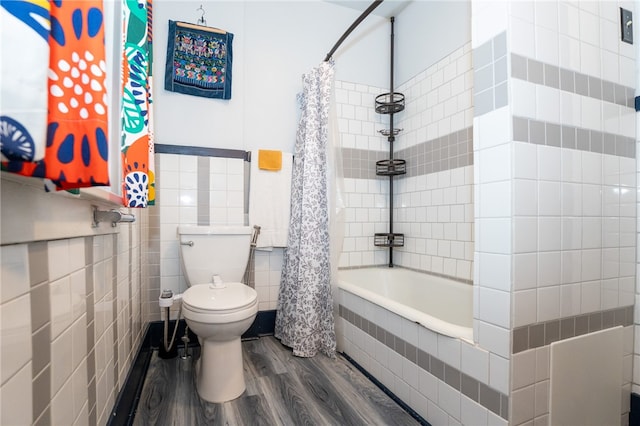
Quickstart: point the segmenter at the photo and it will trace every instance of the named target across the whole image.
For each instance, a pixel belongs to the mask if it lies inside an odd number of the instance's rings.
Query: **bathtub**
[[[473,292],[472,285],[440,277],[403,268],[372,267],[368,268],[346,269],[338,270],[338,285],[341,289],[358,296],[442,335],[473,341],[473,309],[472,298]]]

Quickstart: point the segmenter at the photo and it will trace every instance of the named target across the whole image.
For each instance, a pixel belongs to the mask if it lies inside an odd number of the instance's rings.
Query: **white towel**
[[[258,166],[258,150],[252,151],[249,196],[249,224],[262,227],[255,247],[261,249],[276,247],[285,247],[287,242],[290,212],[292,165],[293,157],[291,153],[282,153],[282,168],[278,171],[261,170]]]

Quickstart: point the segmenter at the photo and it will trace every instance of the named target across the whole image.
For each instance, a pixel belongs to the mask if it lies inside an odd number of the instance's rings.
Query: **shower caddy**
[[[389,176],[389,232],[385,233],[374,233],[374,245],[380,247],[389,247],[389,255],[388,266],[393,268],[393,247],[404,247],[404,234],[398,233],[394,233],[393,226],[393,200],[394,194],[393,182],[394,176],[406,174],[406,161],[401,159],[395,159],[394,156],[393,144],[396,137],[402,129],[394,128],[394,114],[401,112],[405,107],[405,98],[404,94],[394,91],[394,17],[390,17],[391,28],[390,43],[390,92],[379,95],[375,98],[375,111],[380,114],[389,115],[389,128],[378,131],[386,137],[389,143],[389,158],[382,160],[376,162],[376,176]]]

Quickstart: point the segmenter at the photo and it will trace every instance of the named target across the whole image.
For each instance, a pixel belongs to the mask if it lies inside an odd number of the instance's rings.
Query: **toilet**
[[[250,250],[251,228],[247,226],[179,226],[178,230],[183,271],[188,288],[182,295],[182,312],[188,326],[198,337],[201,345],[201,353],[196,368],[196,387],[201,398],[207,401],[217,403],[233,400],[241,395],[245,389],[241,344],[240,337],[252,324],[256,316],[258,308],[257,294],[255,290],[239,282],[245,270]]]

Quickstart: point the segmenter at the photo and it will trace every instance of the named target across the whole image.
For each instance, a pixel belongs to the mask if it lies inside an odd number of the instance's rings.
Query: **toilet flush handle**
[[[180,244],[183,245],[187,245],[191,247],[195,246],[194,245],[194,242],[190,240],[191,241],[181,241]]]

